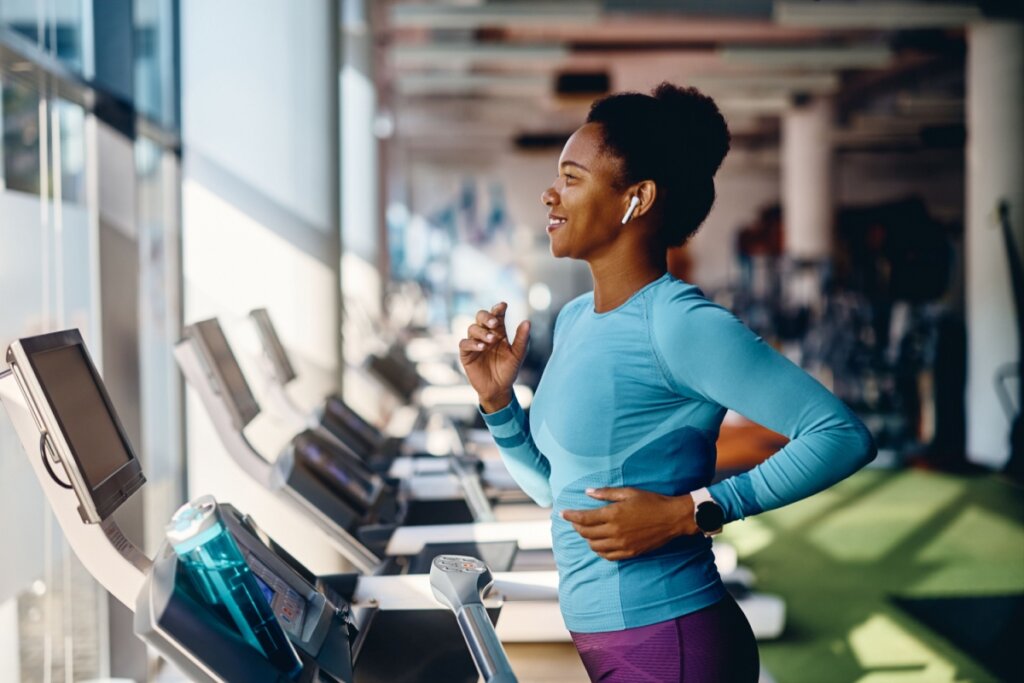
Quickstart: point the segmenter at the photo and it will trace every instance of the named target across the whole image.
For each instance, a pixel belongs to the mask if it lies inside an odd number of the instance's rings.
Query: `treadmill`
[[[479,592],[491,583],[486,566],[474,558],[435,558],[436,569],[430,577],[402,577],[389,588],[381,577],[369,587],[356,575],[316,576],[261,531],[252,518],[224,502],[218,505],[220,520],[238,547],[274,619],[264,625],[292,647],[300,665],[289,672],[272,663],[260,647],[247,641],[229,616],[231,606],[206,602],[166,540],[152,559],[123,534],[111,515],[146,482],[139,461],[77,329],[20,339],[7,349],[7,368],[0,367],[0,397],[56,517],[77,557],[100,584],[133,612],[135,633],[195,682],[277,682],[282,681],[341,683],[413,682],[426,680],[489,681],[516,681],[492,626],[501,609],[501,598],[479,599]]]
[[[358,451],[317,424],[311,424],[297,434],[277,462],[285,463],[298,459],[305,469],[317,472],[320,478],[358,511],[362,524],[399,522],[406,526],[494,521],[490,503],[484,494],[476,473],[457,468],[457,476],[427,476],[409,479],[388,478],[372,470]],[[226,419],[213,420],[231,455],[246,468],[267,469],[266,460],[247,439],[244,429],[261,411],[220,324],[215,318],[187,326],[184,339],[175,348],[175,355],[189,383],[198,390],[210,414],[223,413]],[[531,527],[531,534],[541,528],[547,536],[546,521]],[[457,459],[444,459],[455,466]]]
[[[549,521],[491,522],[407,525],[403,521],[409,500],[399,496],[395,485],[373,472],[348,448],[339,448],[337,441],[321,430],[309,429],[296,436],[272,464],[249,443],[244,430],[260,409],[216,319],[190,325],[173,353],[188,383],[197,392],[229,456],[263,488],[270,490],[315,522],[341,557],[370,580],[377,576],[429,573],[431,556],[443,553],[469,555],[482,559],[496,574],[496,580],[507,602],[499,633],[504,642],[566,642],[571,640],[558,608],[557,577],[552,557]]]
[[[356,412],[337,394],[329,394],[312,415],[308,415],[291,400],[285,387],[298,376],[266,308],[257,308],[248,313],[263,348],[265,363],[261,364],[271,411],[296,424],[317,424],[348,445],[376,471],[398,478],[449,473],[462,478],[467,471],[478,473],[490,497],[500,497],[502,501],[531,502],[511,477],[500,458],[481,459],[466,452],[460,430],[451,419],[440,413],[431,415],[427,422],[440,421],[444,423],[452,450],[451,455],[440,457],[410,445],[409,441],[425,441],[421,439],[405,439],[386,435]],[[381,356],[370,356],[367,367],[383,380],[400,399],[410,402],[417,384],[412,381],[407,361],[404,365],[397,360],[394,352]]]

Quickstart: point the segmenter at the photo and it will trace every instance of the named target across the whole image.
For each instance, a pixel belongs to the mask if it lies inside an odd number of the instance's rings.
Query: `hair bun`
[[[682,149],[698,170],[709,176],[715,175],[730,147],[730,134],[725,120],[714,101],[693,87],[680,87],[664,81],[652,91],[652,95],[662,106],[666,116],[673,124],[673,129],[678,132]]]

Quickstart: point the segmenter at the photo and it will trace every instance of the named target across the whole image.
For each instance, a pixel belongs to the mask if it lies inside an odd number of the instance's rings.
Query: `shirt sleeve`
[[[667,378],[679,393],[726,407],[791,439],[788,444],[752,470],[720,481],[708,488],[712,496],[723,508],[728,522],[788,504],[818,492],[849,476],[875,457],[876,450],[869,432],[848,407],[808,374],[770,347],[727,310],[701,297],[697,303],[674,301],[654,322],[655,349]]]
[[[481,414],[498,447],[509,473],[526,494],[530,496],[538,505],[549,508],[552,504],[552,495],[549,481],[550,473],[550,462],[537,448],[530,433],[529,419],[517,400],[513,391],[512,399],[509,405],[493,413],[484,413],[481,409]]]

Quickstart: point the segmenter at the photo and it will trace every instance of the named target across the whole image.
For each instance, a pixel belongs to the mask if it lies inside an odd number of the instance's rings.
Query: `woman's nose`
[[[542,194],[541,197],[542,204],[546,206],[552,206],[557,203],[558,195],[552,187],[548,187]]]

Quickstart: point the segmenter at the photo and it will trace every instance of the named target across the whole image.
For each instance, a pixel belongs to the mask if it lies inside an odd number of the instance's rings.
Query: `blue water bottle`
[[[204,600],[211,605],[224,605],[239,632],[248,643],[264,654],[273,665],[292,679],[302,670],[302,662],[274,614],[254,575],[246,563],[235,541],[222,522],[215,499],[208,495],[202,496],[179,508],[166,527],[166,537],[179,557],[181,565],[193,581]]]

